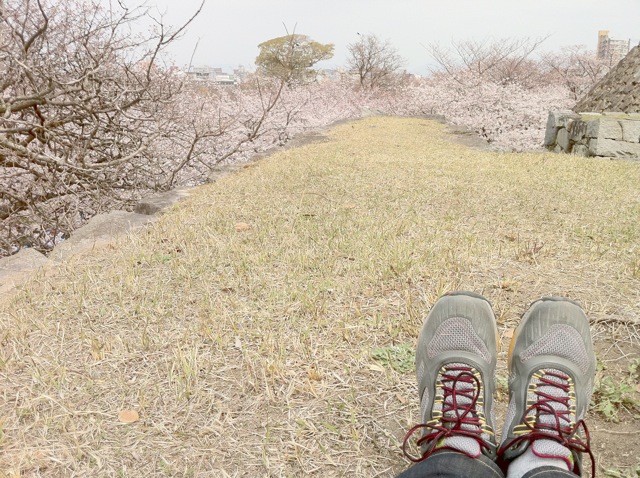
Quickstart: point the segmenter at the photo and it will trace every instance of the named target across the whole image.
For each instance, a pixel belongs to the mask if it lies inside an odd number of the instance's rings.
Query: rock
[[[589,138],[597,138],[600,119],[596,120],[592,120],[585,122],[587,123],[587,127],[585,135]]]
[[[189,196],[188,189],[178,189],[156,194],[141,200],[133,211],[138,214],[148,215],[152,215],[156,214]]]
[[[22,249],[12,256],[0,258],[0,279],[1,281],[4,275],[16,272],[25,272],[37,269],[42,266],[48,263],[49,261],[44,255],[32,248],[26,248]]]
[[[545,136],[543,144],[545,147],[549,147],[555,144],[557,135],[559,128],[553,126],[548,123],[547,126],[545,133]]]
[[[569,133],[566,128],[561,128],[558,132],[556,140],[557,145],[565,152],[570,152],[570,137]]]
[[[598,156],[628,158],[640,158],[640,144],[636,144],[627,142],[603,138],[589,140],[589,148],[592,154]]]
[[[57,261],[62,261],[75,254],[99,247],[103,247],[111,242],[115,239],[154,221],[156,217],[123,211],[112,211],[112,212],[95,216],[83,227],[73,232],[70,238],[61,243],[56,246],[49,256],[50,259]]]
[[[611,118],[602,118],[597,120],[589,121],[587,126],[586,135],[590,138],[605,139],[622,140],[623,137],[622,132],[622,127],[619,120]]]
[[[577,156],[588,157],[590,156],[589,152],[589,148],[585,145],[581,144],[577,144],[573,146],[572,150],[572,154],[576,155]]]
[[[622,140],[633,143],[640,143],[640,120],[626,120],[620,122],[622,127]]]
[[[547,124],[557,128],[564,127],[568,126],[568,122],[581,119],[579,115],[571,111],[550,111],[549,114]]]
[[[572,122],[568,129],[569,133],[570,140],[575,143],[581,141],[585,136],[587,129],[587,122],[577,120]]]
[[[10,291],[19,285],[25,282],[30,273],[41,268],[50,262],[44,255],[31,248],[22,249],[12,256],[6,257],[0,259],[0,294],[4,294]]]
[[[570,111],[550,111],[547,122],[544,142],[544,146],[552,146],[556,141],[557,134],[561,128],[568,127],[571,122],[581,119],[579,115]]]

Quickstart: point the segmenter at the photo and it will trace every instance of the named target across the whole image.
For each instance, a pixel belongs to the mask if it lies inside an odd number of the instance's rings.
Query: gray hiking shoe
[[[533,303],[525,314],[512,339],[509,350],[509,391],[510,399],[499,451],[499,463],[504,470],[512,461],[526,453],[524,462],[542,459],[563,460],[571,471],[578,474],[582,472],[581,453],[586,452],[591,456],[592,470],[596,467],[589,446],[589,434],[583,420],[590,402],[596,366],[588,319],[578,304],[567,299],[556,297],[547,297]]]
[[[497,347],[497,325],[489,302],[481,296],[470,292],[455,292],[443,296],[436,302],[424,322],[417,344],[416,364],[422,423],[412,428],[405,437],[402,450],[409,459],[415,462],[424,460],[436,450],[453,449],[476,459],[482,454],[494,459],[496,451],[494,428],[493,398]],[[407,451],[410,439],[419,430],[422,434],[415,444],[419,449],[419,456],[414,456]]]

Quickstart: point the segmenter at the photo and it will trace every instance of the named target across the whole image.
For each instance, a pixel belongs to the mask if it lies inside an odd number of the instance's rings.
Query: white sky
[[[598,30],[609,30],[613,39],[632,39],[632,45],[640,42],[640,0],[267,0],[205,0],[203,11],[190,27],[188,33],[170,51],[179,67],[188,64],[195,45],[200,40],[192,64],[222,67],[226,70],[241,64],[252,70],[260,42],[286,34],[283,24],[291,31],[295,27],[296,33],[305,34],[318,42],[335,44],[335,57],[318,65],[327,69],[346,64],[346,45],[357,40],[357,33],[374,33],[384,39],[389,39],[406,61],[406,67],[411,73],[426,74],[432,61],[424,46],[436,42],[446,46],[453,40],[551,36],[544,44],[545,50],[556,50],[563,46],[582,44],[595,51]],[[147,5],[155,5],[171,25],[187,19],[197,8],[201,0],[147,0]],[[125,4],[133,4],[133,0],[125,0]]]

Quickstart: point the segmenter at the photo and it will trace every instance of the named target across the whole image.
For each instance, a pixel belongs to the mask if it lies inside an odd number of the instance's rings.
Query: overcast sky
[[[346,45],[357,40],[357,33],[374,33],[384,39],[389,39],[406,61],[406,67],[411,73],[426,74],[433,63],[424,47],[435,42],[447,45],[453,40],[494,38],[549,37],[544,44],[545,50],[556,50],[563,46],[583,44],[595,51],[598,30],[609,30],[613,39],[631,39],[636,45],[640,40],[640,0],[205,0],[204,8],[181,41],[170,50],[173,58],[181,68],[188,63],[197,42],[193,64],[229,69],[241,64],[252,70],[260,42],[286,34],[284,25],[291,31],[309,36],[318,42],[335,44],[335,58],[317,65],[326,68],[342,66],[346,63]],[[201,0],[148,0],[146,5],[155,5],[169,23],[178,24],[195,11]]]

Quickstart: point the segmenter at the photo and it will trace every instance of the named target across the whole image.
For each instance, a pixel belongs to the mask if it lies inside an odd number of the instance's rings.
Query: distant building
[[[245,67],[243,66],[245,65],[239,65],[239,67],[233,70],[233,76],[235,76],[240,82],[244,81],[244,80],[249,73]]]
[[[602,30],[598,32],[598,37],[597,58],[604,60],[608,60],[612,64],[616,64],[629,53],[631,44],[630,40],[616,40],[609,38],[609,30]]]
[[[236,76],[223,72],[221,68],[216,68],[205,66],[201,66],[197,67],[191,67],[185,72],[188,76],[200,81],[208,82],[221,85],[230,85],[230,86],[238,84],[238,79]]]

